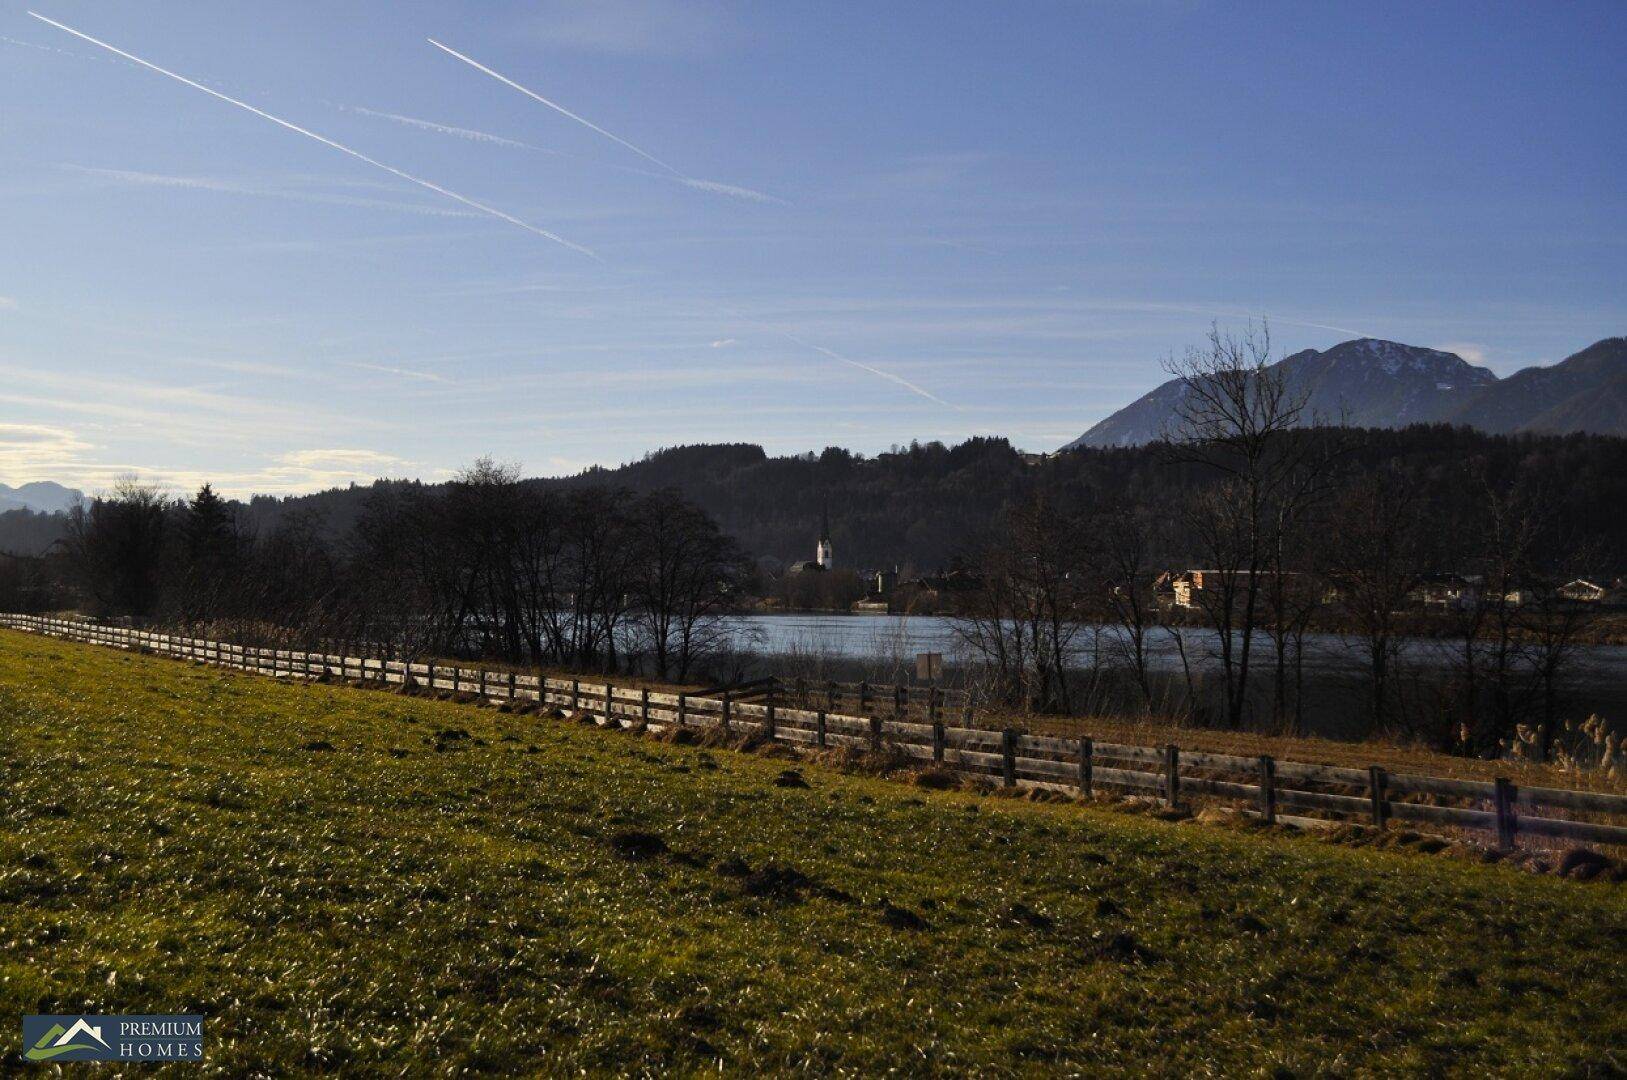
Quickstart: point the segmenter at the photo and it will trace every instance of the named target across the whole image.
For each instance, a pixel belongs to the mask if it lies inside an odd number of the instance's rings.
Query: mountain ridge
[[[35,481],[15,487],[0,483],[0,512],[23,509],[44,513],[56,513],[67,509],[84,498],[83,493],[52,481]]]
[[[1467,425],[1493,434],[1586,432],[1627,436],[1627,337],[1605,338],[1554,365],[1525,368],[1503,379],[1453,353],[1373,338],[1354,339],[1324,350],[1304,349],[1270,366],[1284,373],[1291,393],[1304,396],[1309,419],[1362,427],[1401,428],[1410,424],[1442,422]],[[1175,423],[1177,408],[1188,390],[1184,379],[1170,379],[1093,426],[1062,448],[1135,446],[1160,440]]]

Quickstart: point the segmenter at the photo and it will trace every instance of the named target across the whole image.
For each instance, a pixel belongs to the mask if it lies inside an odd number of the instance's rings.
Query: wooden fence
[[[1555,809],[1606,819],[1627,819],[1627,796],[1568,789],[1516,785],[1507,780],[1472,781],[1389,772],[1378,766],[1362,769],[1184,750],[1174,745],[1151,747],[1032,735],[1013,729],[982,729],[878,715],[848,715],[829,709],[786,706],[754,689],[744,701],[727,689],[679,695],[584,681],[426,663],[256,647],[44,617],[0,614],[0,626],[83,642],[156,653],[280,677],[305,678],[333,677],[412,685],[506,701],[538,703],[587,712],[617,726],[720,728],[726,733],[756,736],[807,748],[848,748],[915,759],[925,765],[981,776],[1004,786],[1039,787],[1088,796],[1098,789],[1154,797],[1173,807],[1194,796],[1244,805],[1246,811],[1265,820],[1315,824],[1355,820],[1383,827],[1393,820],[1492,832],[1501,850],[1513,849],[1520,834],[1627,846],[1627,824],[1553,815]],[[1298,810],[1326,816],[1313,818],[1283,812]]]
[[[775,680],[775,702],[791,702],[804,709],[821,709],[830,712],[850,710],[860,716],[884,715],[897,719],[913,718],[929,723],[955,718],[970,719],[971,699],[965,691],[940,688],[935,686],[868,682],[851,683],[797,678]]]

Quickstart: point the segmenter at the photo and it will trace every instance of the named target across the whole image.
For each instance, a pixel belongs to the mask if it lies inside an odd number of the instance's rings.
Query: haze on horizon
[[[1627,134],[1619,58],[1627,41],[1627,6],[1605,2],[1519,10],[1466,5],[1125,4],[752,6],[670,0],[310,5],[269,17],[262,6],[228,2],[184,11],[36,0],[38,13],[329,141],[322,145],[9,8],[0,15],[0,205],[9,258],[0,264],[0,484],[49,479],[91,491],[130,471],[182,491],[208,479],[229,495],[300,492],[388,474],[441,478],[484,453],[545,475],[631,460],[660,445],[750,440],[776,454],[837,444],[868,453],[911,440],[1004,434],[1026,449],[1052,450],[1163,379],[1160,358],[1200,340],[1209,324],[1269,316],[1279,354],[1368,335],[1448,350],[1505,375],[1627,331]],[[433,46],[430,37],[557,104],[549,108]]]

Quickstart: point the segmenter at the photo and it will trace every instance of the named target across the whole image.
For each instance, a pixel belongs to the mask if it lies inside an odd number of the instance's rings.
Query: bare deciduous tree
[[[954,623],[959,641],[991,672],[993,697],[1035,711],[1070,711],[1072,697],[1068,674],[1087,599],[1101,583],[1088,548],[1088,533],[1077,516],[1066,513],[1042,496],[1008,512],[998,530],[983,547],[975,562],[980,585],[963,603]]]
[[[636,555],[631,583],[635,606],[635,619],[643,633],[657,677],[686,680],[695,663],[725,646],[729,631],[720,618],[730,603],[736,602],[747,568],[743,555],[706,514],[674,492],[660,491],[640,498],[631,515],[630,532]]]
[[[1316,442],[1295,437],[1295,428],[1308,421],[1304,392],[1291,390],[1281,368],[1271,364],[1269,329],[1249,327],[1241,337],[1211,329],[1206,347],[1190,349],[1183,359],[1169,361],[1168,368],[1181,382],[1181,397],[1175,407],[1176,421],[1165,435],[1171,460],[1194,463],[1219,476],[1217,482],[1188,503],[1189,526],[1206,566],[1205,586],[1194,595],[1216,634],[1218,657],[1225,690],[1225,720],[1230,727],[1242,727],[1248,712],[1253,644],[1260,625],[1262,597],[1285,524],[1298,519],[1299,505],[1318,470]]]
[[[1364,478],[1351,487],[1332,508],[1324,523],[1321,566],[1337,595],[1337,606],[1362,641],[1368,684],[1368,712],[1375,731],[1393,727],[1393,680],[1402,642],[1403,620],[1426,563],[1427,526],[1420,514],[1414,486],[1403,476],[1386,475]]]

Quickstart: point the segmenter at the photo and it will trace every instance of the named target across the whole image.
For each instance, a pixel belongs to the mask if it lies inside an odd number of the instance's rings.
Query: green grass
[[[296,685],[0,631],[0,1023],[28,1012],[203,1012],[208,1067],[221,1072],[536,1072],[777,1071],[1206,1074],[1604,1074],[1627,1067],[1627,894],[1617,887],[1525,875],[1512,869],[1141,818],[1092,809],[934,792],[802,766],[809,788],[775,786],[786,761],[663,743],[540,718],[339,687]],[[662,837],[668,851],[632,860],[616,847],[633,830]]]

